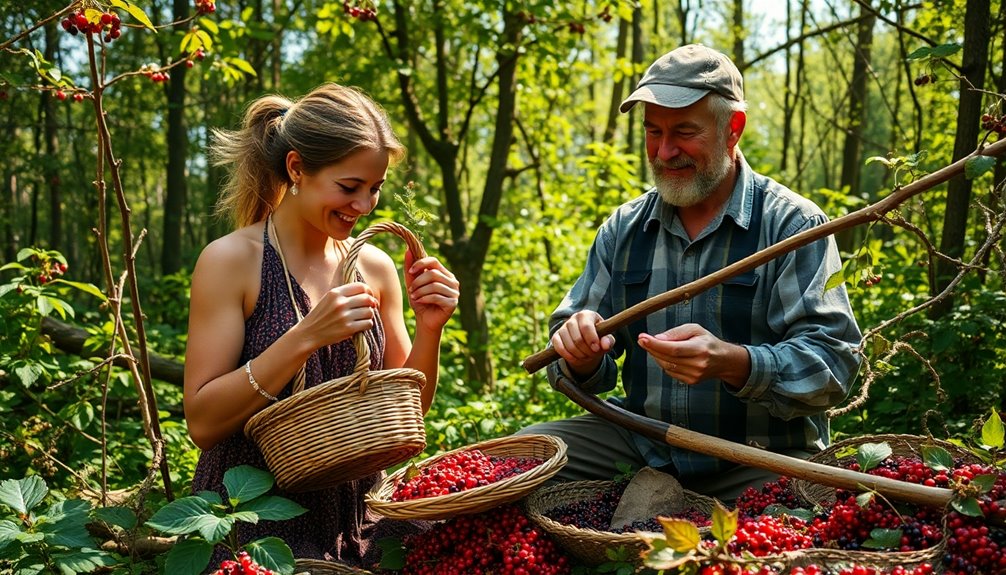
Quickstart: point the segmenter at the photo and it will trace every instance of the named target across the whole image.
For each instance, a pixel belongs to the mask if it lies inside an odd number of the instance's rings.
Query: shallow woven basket
[[[386,517],[396,519],[447,519],[459,515],[478,513],[522,498],[558,472],[567,461],[566,454],[567,446],[562,440],[555,436],[529,434],[488,440],[450,451],[427,459],[417,465],[421,469],[457,452],[478,449],[488,456],[513,457],[532,457],[544,459],[543,463],[535,468],[490,484],[460,491],[446,495],[399,501],[390,501],[394,491],[407,472],[407,468],[401,469],[379,482],[365,496],[365,502],[374,511]]]
[[[528,497],[525,503],[526,512],[532,521],[549,534],[552,539],[568,553],[587,566],[596,566],[609,561],[607,550],[622,547],[635,550],[640,553],[649,547],[637,534],[606,532],[582,528],[558,522],[547,516],[548,512],[559,507],[576,502],[591,499],[597,494],[612,487],[613,481],[595,480],[597,481],[572,481],[541,488]],[[716,499],[685,490],[684,495],[686,507],[693,508],[711,515],[716,503]],[[632,559],[639,565],[642,559],[637,553]],[[699,532],[705,533],[709,531],[709,527],[702,527]]]
[[[340,563],[329,561],[310,559],[296,559],[294,574],[297,575],[373,575],[372,572],[362,569],[353,567]]]
[[[304,391],[302,380],[292,395],[257,413],[245,425],[244,432],[260,449],[280,488],[292,492],[319,490],[373,474],[415,456],[425,448],[425,432],[421,404],[421,390],[425,383],[425,375],[420,371],[405,368],[369,371],[370,353],[362,332],[353,336],[358,361],[351,375],[325,382]],[[384,230],[404,238],[416,260],[425,257],[425,250],[411,231],[395,223],[385,222],[370,227],[358,236],[343,262],[343,279],[347,283],[356,279],[355,264],[367,239]]]
[[[879,434],[852,438],[834,443],[826,449],[810,457],[810,461],[840,468],[842,463],[854,457],[855,449],[866,443],[886,443],[891,447],[892,456],[913,457],[922,457],[921,447],[926,446],[942,447],[956,460],[960,459],[966,462],[980,462],[979,458],[965,449],[949,442],[929,437],[903,434]],[[792,482],[792,489],[799,498],[810,506],[830,504],[836,500],[834,488],[795,478]],[[852,455],[838,456],[844,451],[851,451]]]
[[[814,548],[787,552],[778,557],[789,567],[805,567],[813,564],[825,568],[836,570],[854,564],[873,568],[883,573],[887,573],[895,567],[900,566],[910,570],[924,563],[929,563],[933,568],[933,573],[944,573],[943,559],[946,543],[942,541],[932,547],[918,551],[904,552],[870,551],[847,551],[834,549]]]

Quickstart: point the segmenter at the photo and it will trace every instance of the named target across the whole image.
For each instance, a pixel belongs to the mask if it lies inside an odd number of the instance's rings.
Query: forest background
[[[428,454],[512,432],[530,423],[579,413],[581,409],[519,366],[522,359],[546,346],[548,316],[577,276],[597,227],[613,209],[649,187],[639,109],[621,116],[616,108],[654,57],[684,43],[700,42],[730,54],[744,75],[750,120],[740,146],[753,167],[817,202],[834,219],[882,199],[898,188],[965,156],[1005,134],[1006,53],[1004,3],[991,0],[787,0],[776,3],[729,0],[528,2],[439,0],[382,2],[294,0],[86,2],[86,7],[114,12],[122,18],[121,38],[72,34],[60,23],[82,3],[0,1],[0,248],[0,393],[0,479],[36,474],[56,488],[105,494],[159,477],[160,492],[186,493],[198,453],[187,437],[180,399],[190,271],[202,247],[232,227],[213,213],[224,174],[206,159],[211,129],[235,127],[247,102],[266,92],[297,96],[328,80],[363,88],[386,108],[410,156],[392,171],[372,220],[390,218],[415,228],[429,251],[443,259],[463,284],[460,309],[446,329],[439,394],[427,419]],[[832,419],[835,437],[892,432],[961,437],[991,408],[1002,410],[1006,362],[1006,300],[1002,238],[1005,163],[969,162],[967,173],[915,197],[876,222],[840,233],[845,280],[861,327],[867,361],[851,397]],[[389,238],[377,242],[399,260],[405,248]]]

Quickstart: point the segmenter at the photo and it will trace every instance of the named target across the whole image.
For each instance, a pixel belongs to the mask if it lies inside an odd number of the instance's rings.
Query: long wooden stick
[[[860,224],[878,220],[907,200],[952,178],[963,173],[968,160],[978,155],[998,157],[1006,151],[1006,138],[975,152],[935,172],[894,190],[890,195],[871,205],[795,235],[704,277],[648,299],[598,323],[597,328],[599,336],[607,335],[637,320],[671,305],[691,298],[733,277],[753,269],[793,250],[838,232]],[[554,348],[549,347],[526,358],[522,364],[528,373],[535,373],[560,357]]]
[[[955,493],[950,489],[925,486],[807,461],[692,431],[632,413],[600,399],[595,395],[581,390],[566,378],[560,376],[555,383],[555,387],[589,412],[651,439],[740,464],[752,466],[815,483],[856,492],[872,490],[890,499],[939,508],[947,507]]]

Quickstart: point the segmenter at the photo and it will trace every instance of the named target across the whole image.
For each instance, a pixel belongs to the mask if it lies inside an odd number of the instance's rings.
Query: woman
[[[436,390],[441,330],[457,306],[458,280],[432,256],[416,260],[407,252],[405,278],[410,305],[416,314],[416,338],[411,342],[403,320],[403,302],[397,269],[391,258],[375,246],[365,245],[356,264],[358,281],[342,284],[338,268],[346,255],[357,220],[375,209],[389,165],[400,160],[406,151],[391,130],[386,114],[370,99],[355,89],[327,83],[295,102],[276,96],[264,96],[249,105],[240,131],[216,131],[212,151],[217,163],[233,169],[219,207],[233,215],[238,229],[206,246],[193,271],[183,400],[190,436],[202,450],[192,489],[222,491],[223,472],[245,463],[265,469],[264,458],[241,430],[251,416],[290,394],[294,376],[305,365],[305,388],[352,373],[356,357],[351,336],[364,331],[371,353],[371,370],[411,367],[425,373],[427,383],[422,392],[422,410],[428,410]],[[299,558],[331,558],[350,563],[370,562],[377,550],[369,545],[378,530],[366,512],[361,498],[379,477],[375,475],[328,490],[296,495],[282,493],[310,511],[290,521],[239,525],[242,543],[271,534],[283,538]],[[300,322],[290,297],[294,298],[303,318]]]

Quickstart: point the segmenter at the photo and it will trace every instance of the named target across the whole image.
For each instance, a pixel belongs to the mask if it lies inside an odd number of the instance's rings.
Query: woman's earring
[[[296,183],[292,183],[289,189],[289,192],[294,196],[298,195],[299,190]]]

